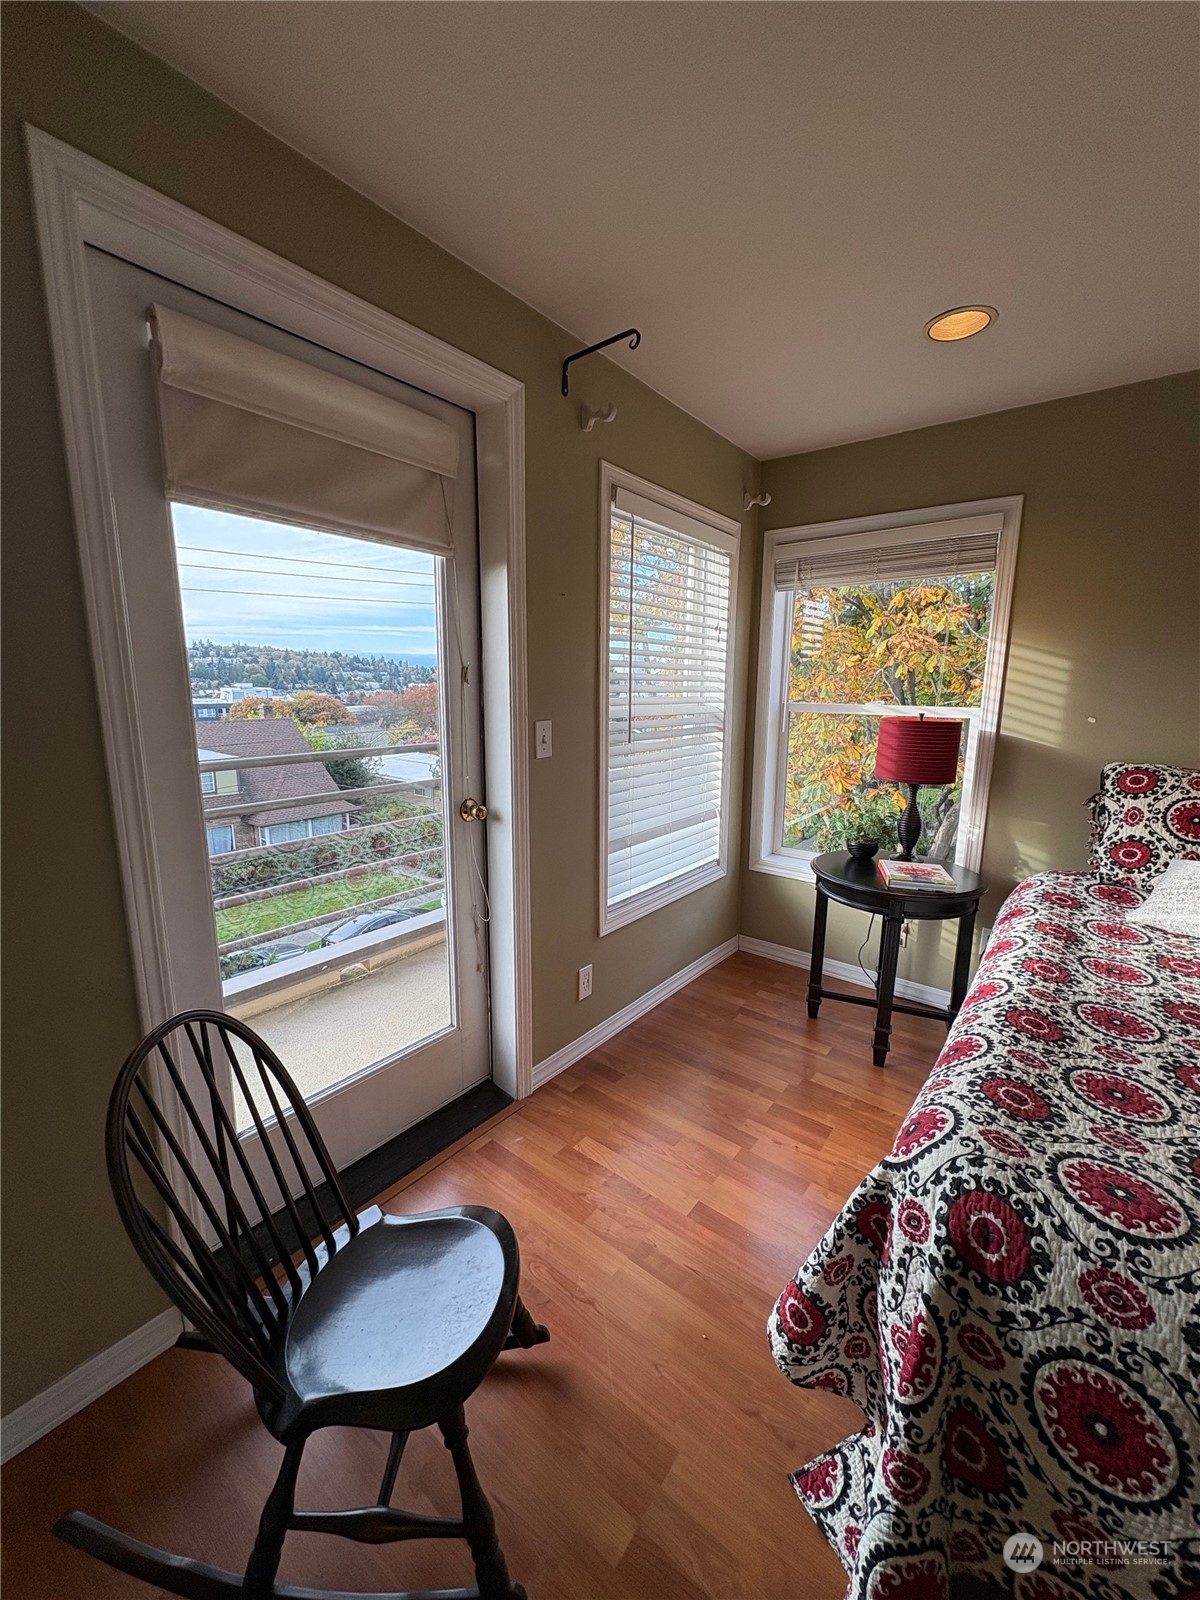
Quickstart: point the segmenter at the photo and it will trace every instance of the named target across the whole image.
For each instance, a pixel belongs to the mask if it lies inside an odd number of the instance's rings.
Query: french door
[[[86,260],[115,496],[129,650],[135,681],[144,833],[151,839],[172,1011],[201,1005],[243,1017],[275,1049],[305,1095],[338,1166],[345,1166],[490,1075],[485,832],[476,802],[484,799],[479,692],[478,556],[472,414],[91,247]],[[458,434],[458,473],[445,500],[446,544],[434,550],[396,535],[272,514],[167,493],[147,308],[219,331],[432,417]],[[257,1142],[246,1107],[230,1082],[226,1102],[252,1156]]]

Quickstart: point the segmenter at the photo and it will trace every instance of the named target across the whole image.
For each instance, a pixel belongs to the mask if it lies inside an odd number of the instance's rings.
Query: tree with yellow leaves
[[[846,804],[879,795],[894,796],[897,812],[903,803],[893,787],[874,782],[873,766],[878,720],[873,713],[886,707],[971,706],[980,704],[993,586],[991,573],[974,576],[807,590],[796,595],[790,653],[788,700],[805,708],[789,713],[785,842],[793,847],[814,836],[822,817]],[[954,815],[960,785],[922,797],[926,823],[936,829]]]

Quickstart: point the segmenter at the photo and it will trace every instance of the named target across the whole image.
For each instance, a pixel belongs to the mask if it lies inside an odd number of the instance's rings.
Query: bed
[[[1090,874],[1044,873],[1021,884],[1006,901],[966,1002],[888,1157],[868,1175],[776,1304],[768,1325],[774,1358],[793,1383],[847,1395],[865,1412],[865,1427],[794,1474],[797,1495],[847,1567],[847,1600],[927,1600],[993,1588],[1029,1600],[1180,1598],[1200,1588],[1200,1509],[1200,939],[1133,925],[1125,916],[1146,894],[1134,866],[1162,868],[1164,853],[1192,854],[1200,839],[1200,775],[1183,773],[1173,818],[1184,839],[1111,853],[1147,811],[1119,788],[1121,773],[1177,773],[1177,769],[1110,768],[1104,774],[1117,799],[1101,815]]]

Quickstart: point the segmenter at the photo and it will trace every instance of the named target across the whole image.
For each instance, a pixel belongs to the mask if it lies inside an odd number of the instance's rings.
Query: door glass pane
[[[442,666],[436,604],[440,559],[423,552],[175,503],[172,510],[193,703],[201,782],[217,943],[225,1008],[250,1022],[280,1056],[309,1098],[442,1032],[455,1021],[449,942],[443,747]]]

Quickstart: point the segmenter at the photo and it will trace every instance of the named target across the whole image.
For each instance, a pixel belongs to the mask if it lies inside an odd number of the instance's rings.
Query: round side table
[[[892,1011],[943,1020],[950,1027],[966,995],[973,933],[979,901],[988,886],[980,876],[961,867],[943,864],[954,879],[954,887],[919,889],[884,884],[876,869],[876,859],[857,860],[844,851],[818,855],[811,864],[816,881],[816,902],[809,987],[807,997],[809,1017],[816,1018],[823,998],[877,1007],[872,1051],[875,1066],[884,1066],[889,1048]],[[944,920],[957,917],[959,924],[949,1006],[943,1009],[912,1002],[896,1002],[894,992],[902,927],[905,920]],[[882,916],[876,1000],[823,988],[822,979],[829,900]]]

